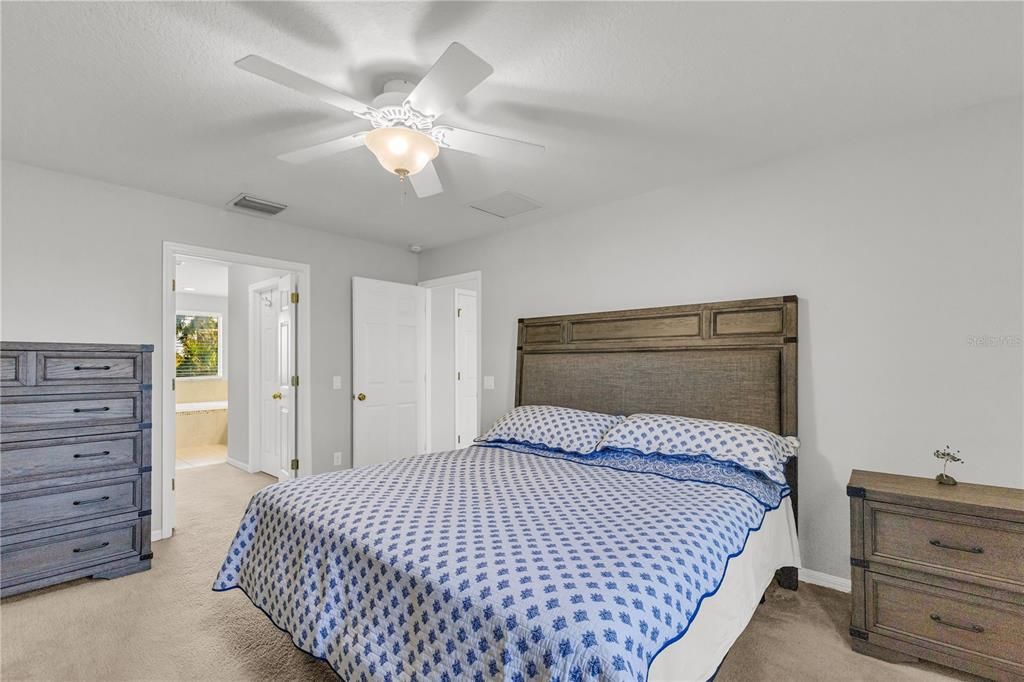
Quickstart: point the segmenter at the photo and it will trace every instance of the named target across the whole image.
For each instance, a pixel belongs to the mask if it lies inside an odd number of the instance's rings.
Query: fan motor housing
[[[381,93],[374,98],[371,104],[373,107],[378,109],[389,106],[401,106],[409,94],[414,88],[416,83],[404,78],[395,78],[387,81],[382,87]]]

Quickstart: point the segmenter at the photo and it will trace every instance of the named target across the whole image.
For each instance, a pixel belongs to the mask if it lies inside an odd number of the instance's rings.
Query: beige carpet
[[[216,594],[209,589],[250,495],[274,479],[263,475],[250,475],[223,464],[178,472],[179,529],[173,538],[155,543],[153,570],[111,581],[84,580],[4,600],[0,605],[0,677],[6,680],[337,680],[329,667],[294,648],[288,636],[276,628],[239,590]],[[774,589],[724,663],[718,678],[720,682],[763,680],[920,680],[952,678],[951,671],[928,665],[892,665],[853,653],[848,646],[848,595],[804,584],[797,593]]]

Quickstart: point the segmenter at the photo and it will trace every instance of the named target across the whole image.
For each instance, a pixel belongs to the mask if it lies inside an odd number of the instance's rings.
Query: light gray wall
[[[490,237],[424,252],[420,259],[420,280],[475,269],[483,271],[483,373],[496,376],[496,391],[484,391],[483,428],[512,406],[516,320],[522,317],[789,294],[800,295],[799,399],[801,539],[806,567],[836,576],[848,576],[848,509],[844,486],[853,467],[932,476],[939,469],[931,451],[948,443],[961,449],[967,463],[952,469],[961,480],[1012,486],[1024,485],[1024,449],[1022,445],[1022,142],[1020,101],[1015,99],[809,153],[696,186],[670,188]],[[975,336],[1012,337],[990,346],[971,345]]]
[[[154,194],[6,161],[2,165],[2,331],[4,340],[35,341],[153,343],[158,357],[166,350],[161,342],[162,244],[165,240],[279,258],[311,265],[311,343],[312,457],[314,473],[333,469],[332,452],[341,450],[350,458],[351,410],[349,392],[331,390],[331,375],[341,375],[345,388],[351,384],[351,277],[356,275],[409,283],[416,283],[416,256],[404,250],[297,227],[280,220],[266,220]],[[154,477],[161,476],[162,378],[159,371],[154,375],[153,402]],[[160,528],[162,499],[159,486],[154,486],[154,528]]]
[[[286,272],[262,267],[238,264],[232,264],[229,269],[229,288],[228,305],[234,333],[228,335],[228,369],[229,373],[228,458],[247,466],[256,459],[250,449],[249,436],[249,371],[250,367],[249,350],[250,323],[249,318],[249,285],[262,281],[283,276]],[[321,459],[319,471],[334,469],[332,459]]]

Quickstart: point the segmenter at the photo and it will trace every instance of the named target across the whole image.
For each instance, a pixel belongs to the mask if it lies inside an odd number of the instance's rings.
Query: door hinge
[[[457,380],[461,381],[461,371],[458,371],[457,374]]]
[[[457,435],[457,443],[461,444],[461,435]]]
[[[294,375],[291,379],[291,384],[294,388],[299,386],[299,377],[298,375]]]
[[[172,378],[172,391],[175,391],[176,389],[176,379],[174,378]]]
[[[292,459],[290,464],[290,468],[295,471],[297,472],[299,468],[299,460],[297,459]]]
[[[291,292],[290,296],[290,300],[292,304],[298,304],[299,302],[299,293],[297,292]]]
[[[171,487],[172,491],[175,491],[176,487],[176,480],[177,479],[173,478],[171,480]]]
[[[457,317],[461,317],[462,308],[457,308]]]
[[[176,291],[176,279],[174,278],[172,278],[172,292]]]

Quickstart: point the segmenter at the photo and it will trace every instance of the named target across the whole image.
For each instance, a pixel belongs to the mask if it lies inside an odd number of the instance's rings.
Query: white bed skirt
[[[786,566],[800,566],[800,553],[791,503],[788,496],[777,509],[766,513],[761,528],[751,534],[742,553],[730,560],[722,583],[715,594],[704,599],[686,634],[659,654],[651,666],[647,682],[704,682],[713,676],[727,653],[749,622],[777,569]]]

